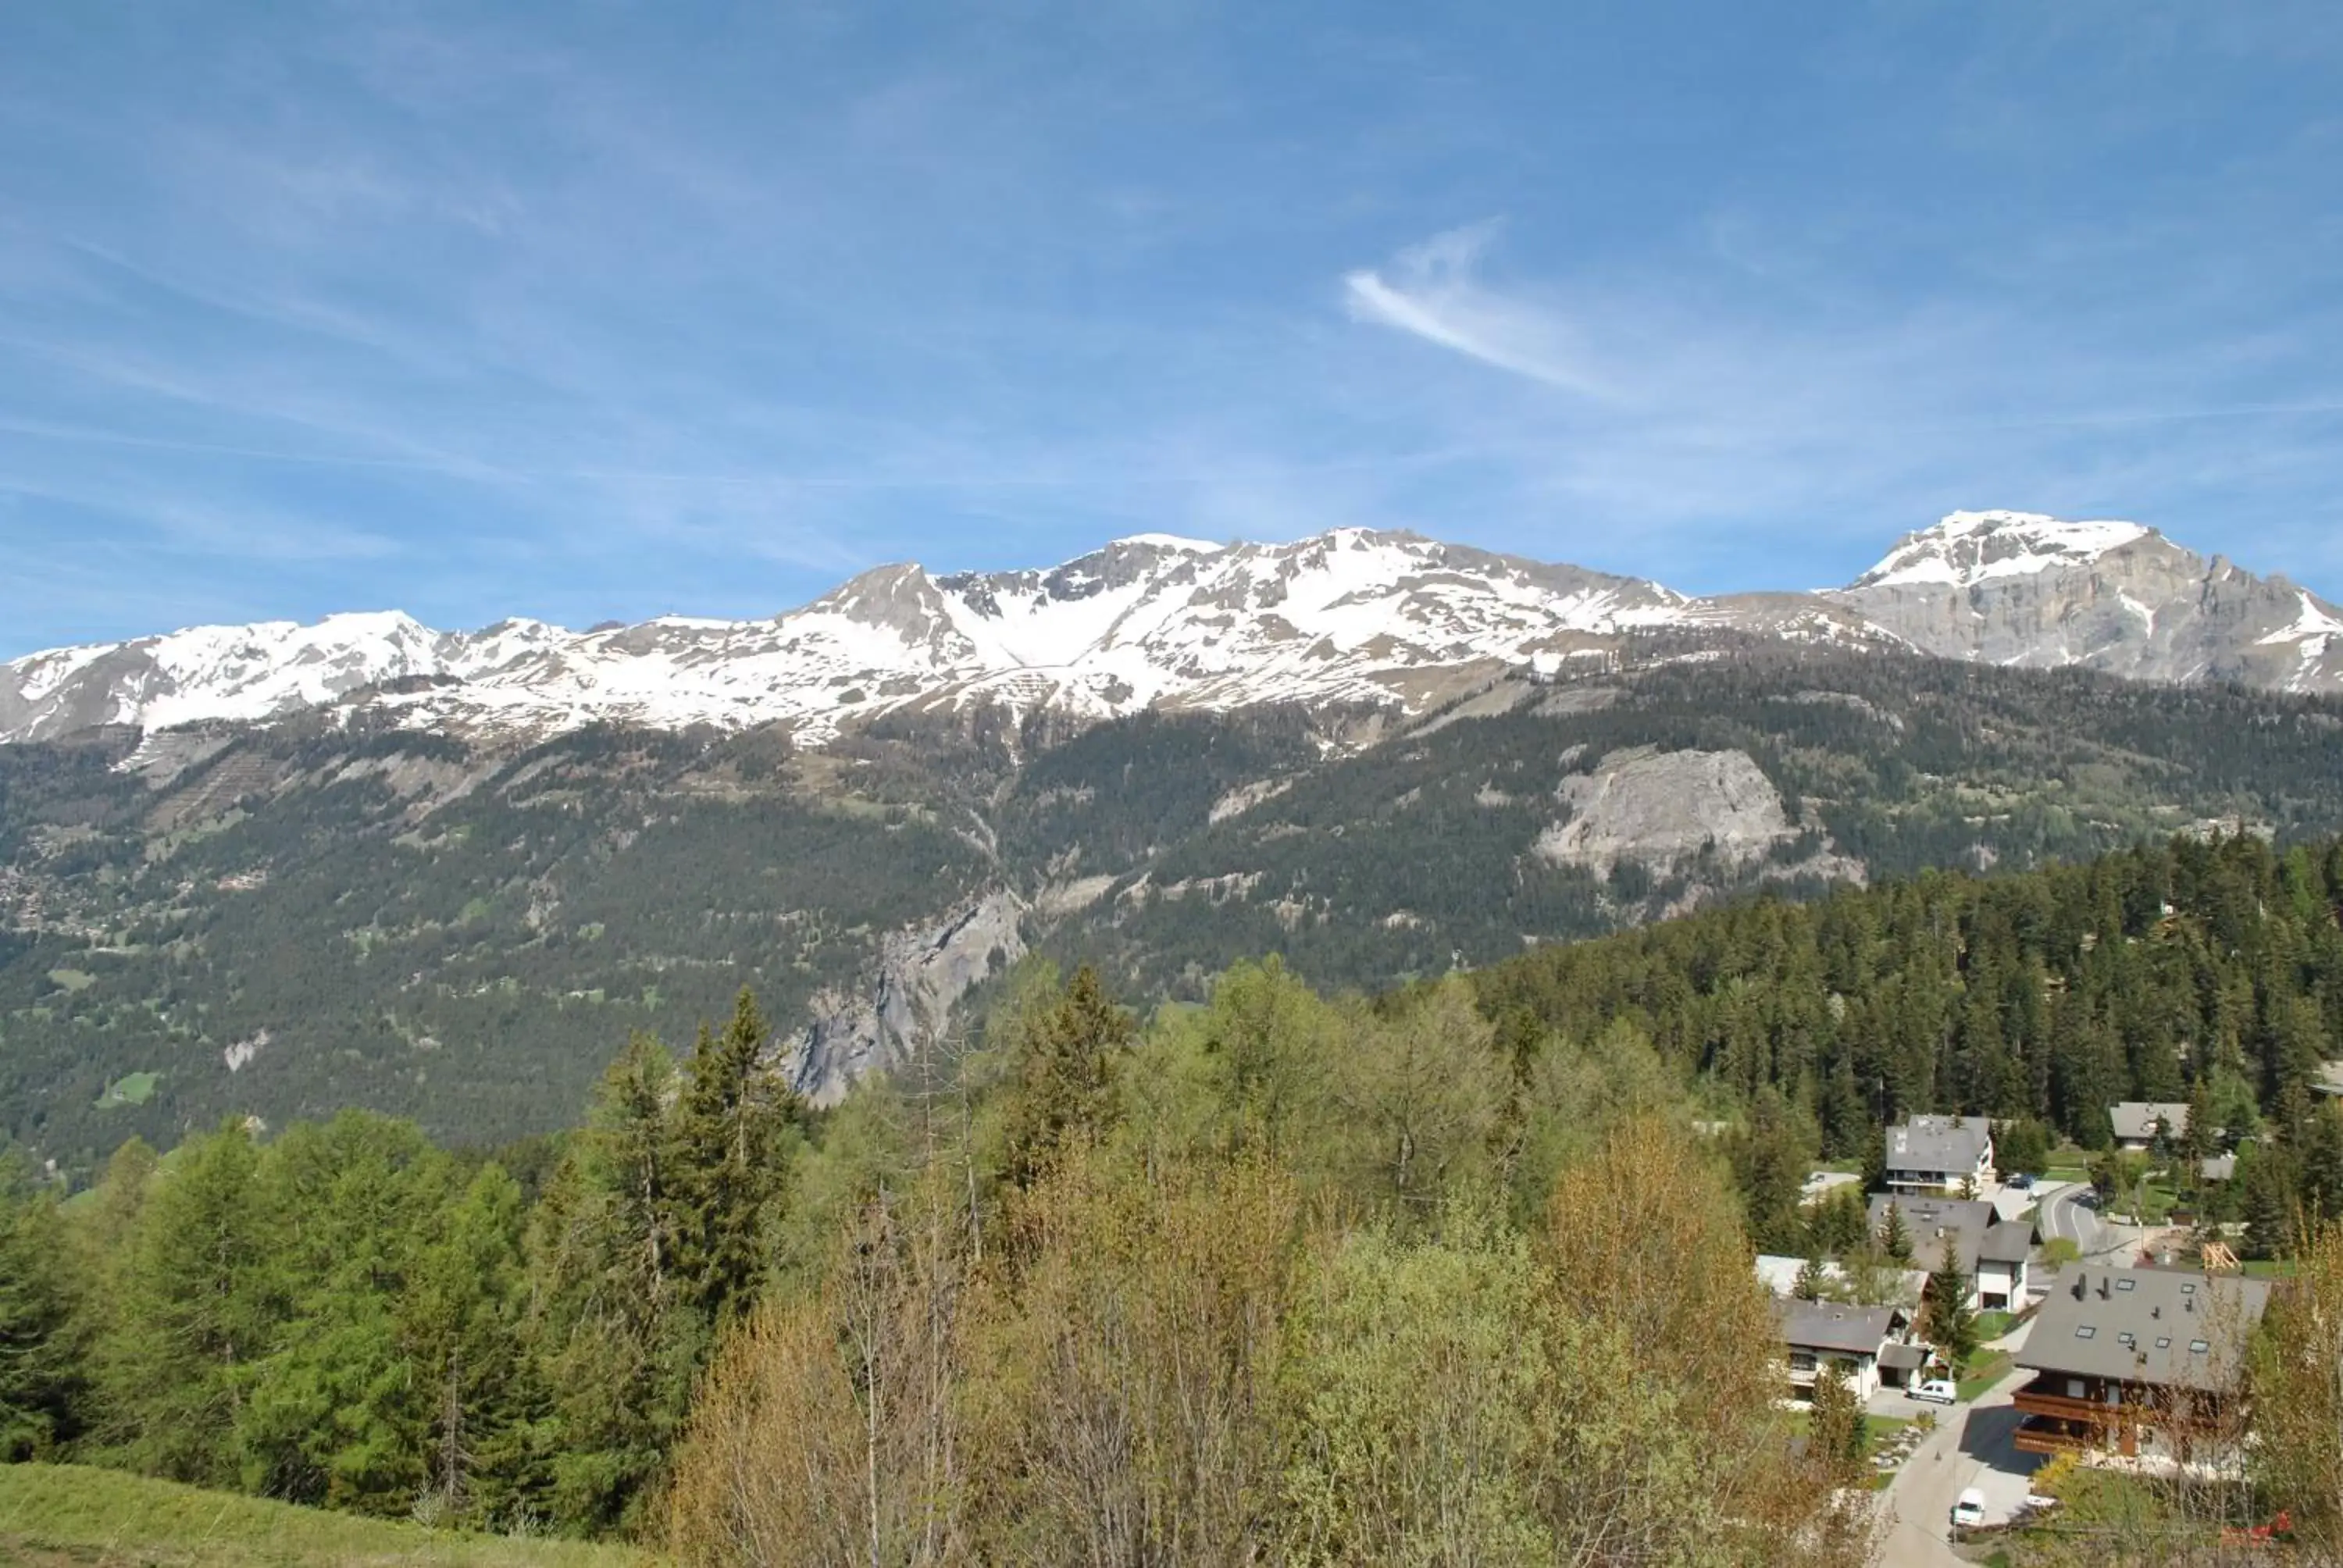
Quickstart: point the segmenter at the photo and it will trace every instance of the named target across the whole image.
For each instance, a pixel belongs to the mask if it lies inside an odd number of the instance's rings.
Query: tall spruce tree
[[[425,1495],[437,1519],[493,1528],[509,1528],[530,1513],[542,1491],[543,1465],[530,1424],[539,1410],[519,1335],[526,1292],[520,1243],[524,1214],[520,1188],[500,1166],[485,1165],[432,1215],[417,1248],[408,1288],[399,1306],[399,1331],[412,1358],[426,1422],[424,1442]]]
[[[669,1445],[684,1419],[692,1381],[709,1338],[707,1322],[685,1293],[678,1265],[674,1068],[661,1043],[639,1033],[603,1075],[585,1129],[577,1136],[533,1217],[531,1228],[537,1303],[529,1325],[554,1422],[547,1505],[555,1524],[572,1533],[605,1532],[639,1525],[656,1493]]]
[[[1050,1167],[1068,1142],[1101,1133],[1112,1119],[1116,1068],[1138,1034],[1134,1019],[1109,997],[1094,967],[1082,965],[1061,994],[1025,1033],[1018,1066],[1018,1086],[1009,1141],[1009,1175],[1020,1187],[1030,1186]]]
[[[1970,1278],[1963,1269],[1948,1237],[1938,1266],[1929,1273],[1923,1293],[1925,1333],[1957,1374],[1974,1356],[1978,1345],[1977,1320],[1969,1303]]]
[[[750,990],[741,990],[732,1017],[719,1035],[702,1026],[689,1067],[676,1120],[674,1188],[677,1206],[678,1268],[686,1297],[714,1322],[725,1322],[747,1306],[767,1261],[767,1236],[783,1181],[783,1138],[795,1114],[794,1098],[777,1076],[761,1065],[770,1033]]]
[[[1881,1251],[1897,1266],[1909,1267],[1914,1258],[1913,1241],[1899,1201],[1892,1199],[1887,1206],[1882,1224],[1880,1238]]]

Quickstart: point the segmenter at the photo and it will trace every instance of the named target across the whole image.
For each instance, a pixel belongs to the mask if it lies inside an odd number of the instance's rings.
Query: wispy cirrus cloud
[[[1354,270],[1344,278],[1345,297],[1353,317],[1405,332],[1503,370],[1589,397],[1614,399],[1619,389],[1594,367],[1570,323],[1548,309],[1483,286],[1477,273],[1482,258],[1502,230],[1502,221],[1493,219],[1446,231],[1399,252],[1384,268]]]
[[[2168,237],[2149,226],[2092,236],[2089,266],[2016,266],[1999,236],[1956,244],[1942,258],[1953,280],[1931,291],[1882,290],[1866,274],[1876,233],[1747,234],[1735,255],[1639,275],[1530,267],[1493,283],[1494,224],[1446,230],[1342,281],[1350,318],[1436,346],[1507,376],[1423,377],[1405,387],[1364,376],[1429,432],[1482,451],[1483,508],[1554,520],[1554,552],[1701,588],[1837,580],[1813,562],[1845,548],[1843,573],[1893,533],[1955,506],[2008,505],[2092,515],[2137,515],[2208,549],[2253,508],[2262,569],[2331,569],[2340,558],[2310,517],[2276,498],[2321,461],[2343,403],[2320,344],[2343,343],[2343,317],[2326,309],[2296,312],[2285,333],[2270,334],[2256,292],[2270,274],[2160,276],[2145,258]],[[1745,518],[1801,517],[1797,551],[1757,543]],[[1755,269],[1739,257],[1763,243],[1786,264]],[[2143,280],[2116,292],[2097,281],[2117,272]]]

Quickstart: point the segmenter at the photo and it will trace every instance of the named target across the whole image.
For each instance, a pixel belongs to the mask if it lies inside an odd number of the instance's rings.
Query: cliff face
[[[940,922],[884,938],[866,984],[849,990],[825,990],[811,1002],[812,1020],[783,1054],[778,1068],[794,1090],[818,1107],[836,1104],[856,1081],[871,1073],[893,1070],[914,1060],[922,1046],[940,1043],[955,1003],[991,974],[1021,958],[1027,950],[1019,927],[1024,903],[1007,890],[994,890],[957,910]]]
[[[2203,558],[2137,524],[2064,524],[2025,513],[1955,514],[1935,528],[1909,536],[1873,571],[1834,596],[1871,623],[1927,653],[1980,662],[2040,668],[2078,665],[2133,678],[2167,681],[2228,680],[2298,692],[2343,689],[2343,614],[2283,578],[2256,577],[2219,557]]]

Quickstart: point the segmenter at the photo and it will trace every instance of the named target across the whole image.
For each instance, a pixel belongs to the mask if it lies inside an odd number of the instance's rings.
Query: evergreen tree
[[[1994,1130],[1996,1165],[2003,1173],[2026,1172],[2038,1174],[2047,1166],[2051,1143],[2050,1129],[2040,1121],[2028,1117],[1996,1123]]]
[[[2237,1191],[2238,1214],[2245,1223],[2244,1256],[2260,1261],[2285,1257],[2291,1251],[2300,1208],[2294,1161],[2287,1149],[2266,1141],[2249,1145],[2241,1154],[2233,1182]]]
[[[76,1289],[67,1271],[71,1261],[53,1197],[36,1189],[18,1162],[0,1155],[0,1464],[45,1456],[79,1434],[87,1396],[76,1311]]]
[[[1948,1240],[1940,1264],[1929,1274],[1923,1293],[1924,1329],[1926,1336],[1958,1374],[1975,1354],[1978,1344],[1976,1317],[1968,1303],[1971,1284]]]
[[[1792,1293],[1796,1299],[1811,1302],[1821,1299],[1826,1282],[1821,1258],[1810,1254],[1802,1263],[1794,1282]]]
[[[770,1034],[750,990],[741,990],[732,1017],[720,1036],[700,1029],[677,1115],[675,1170],[679,1270],[685,1296],[714,1322],[726,1322],[749,1303],[753,1285],[767,1264],[767,1237],[782,1180],[782,1137],[794,1114],[793,1098],[774,1074],[760,1066]]]
[[[266,1236],[255,1201],[257,1151],[246,1127],[233,1121],[217,1132],[183,1144],[167,1173],[158,1173],[139,1215],[115,1309],[95,1356],[108,1427],[135,1467],[194,1483],[228,1487],[240,1478],[234,1434],[251,1365],[269,1353],[283,1314],[273,1292]]]
[[[538,1356],[555,1430],[546,1503],[556,1525],[575,1533],[604,1532],[638,1524],[659,1483],[668,1444],[684,1419],[691,1382],[709,1340],[707,1322],[681,1291],[677,1261],[679,1224],[673,1114],[676,1074],[659,1042],[638,1034],[603,1076],[586,1127],[576,1138],[532,1219],[532,1266],[538,1283],[528,1333]]]
[[[424,1446],[425,1493],[437,1519],[504,1528],[519,1522],[540,1497],[545,1472],[530,1428],[540,1409],[519,1340],[526,1284],[519,1245],[524,1217],[519,1188],[499,1165],[488,1164],[436,1211],[419,1241],[399,1311],[400,1335],[409,1351],[425,1414]]]
[[[1101,1134],[1112,1120],[1116,1067],[1138,1033],[1131,1016],[1110,999],[1094,967],[1084,964],[1023,1039],[1009,1145],[1010,1176],[1019,1187],[1030,1186],[1069,1143]]]
[[[1778,1092],[1768,1086],[1759,1091],[1752,1105],[1747,1124],[1726,1140],[1726,1151],[1745,1207],[1750,1238],[1761,1251],[1784,1252],[1797,1247],[1805,1230],[1801,1211],[1804,1182],[1815,1153],[1814,1140]]]
[[[1817,1257],[1842,1258],[1868,1248],[1871,1241],[1866,1210],[1859,1192],[1851,1185],[1835,1186],[1807,1211],[1807,1251]]]
[[[1866,1153],[1873,1124],[1858,1086],[1850,1050],[1840,1049],[1826,1077],[1819,1111],[1823,1149],[1828,1155],[1840,1159]]]
[[[1885,1191],[1886,1183],[1886,1155],[1885,1129],[1883,1124],[1875,1121],[1869,1127],[1864,1148],[1861,1184],[1865,1193]]]
[[[2323,1099],[2308,1119],[2308,1131],[2296,1155],[2299,1199],[2308,1219],[2334,1220],[2343,1217],[2343,1110],[2331,1100]]]
[[[2214,1106],[2211,1072],[2200,1072],[2192,1082],[2185,1129],[2181,1133],[2177,1150],[2184,1165],[2184,1178],[2191,1189],[2200,1183],[2202,1163],[2218,1147],[2217,1114]]]
[[[1899,1201],[1891,1199],[1885,1214],[1880,1233],[1880,1248],[1885,1256],[1899,1267],[1909,1268],[1914,1259],[1913,1241]]]

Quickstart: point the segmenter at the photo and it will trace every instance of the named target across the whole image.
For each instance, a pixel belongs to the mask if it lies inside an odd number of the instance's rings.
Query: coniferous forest
[[[2104,1147],[2115,1099],[2190,1101],[2242,1155],[2227,1198],[2253,1251],[2335,1260],[2328,1223],[2343,1216],[2343,1115],[2313,1087],[2343,1033],[2343,845],[2180,839],[2077,867],[1986,879],[1935,874],[1804,904],[1757,900],[1367,998],[1322,996],[1273,958],[1222,973],[1204,1001],[1139,1017],[1087,969],[1019,968],[977,1027],[818,1112],[760,1070],[772,1034],[751,996],[679,1050],[639,1034],[616,1053],[579,1128],[492,1151],[438,1148],[409,1123],[357,1111],[270,1131],[235,1121],[162,1152],[131,1141],[79,1191],[12,1170],[0,1225],[0,1450],[9,1459],[69,1459],[357,1513],[647,1542],[685,1563],[1859,1563],[1861,1443],[1777,1407],[1774,1320],[1749,1268],[1752,1247],[1816,1254],[1860,1244],[1795,1191],[1818,1156],[1873,1160],[1883,1122],[1924,1109],[1993,1118],[2014,1162],[2058,1141]],[[2309,1526],[2334,1508],[2312,1491],[2277,1497]]]

